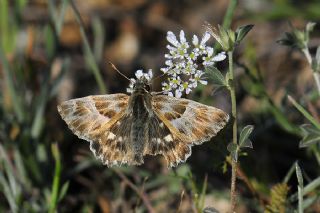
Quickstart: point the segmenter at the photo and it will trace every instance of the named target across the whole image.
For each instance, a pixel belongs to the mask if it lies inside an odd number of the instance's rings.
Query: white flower
[[[139,79],[144,75],[143,71],[141,70],[137,70],[135,74],[136,78]]]
[[[131,78],[130,81],[129,87],[127,88],[127,92],[130,93],[134,92],[133,91],[133,87],[136,82],[136,80],[137,79],[140,79],[143,77],[145,78],[149,81],[151,80],[153,76],[152,69],[150,69],[149,68],[148,73],[144,73],[143,70],[137,70],[135,73],[136,78],[135,80],[134,78]]]
[[[166,95],[172,96],[181,97],[183,93],[188,94],[195,88],[198,86],[198,83],[205,85],[208,83],[204,78],[204,70],[199,70],[198,65],[202,64],[204,68],[208,66],[212,66],[216,62],[224,60],[226,56],[224,52],[215,55],[214,49],[206,44],[211,36],[211,32],[205,32],[202,37],[200,43],[197,35],[193,35],[192,40],[193,49],[188,48],[190,47],[183,30],[181,30],[179,36],[179,41],[172,31],[167,32],[167,39],[169,43],[167,46],[169,53],[165,54],[166,61],[165,62],[166,67],[159,69],[168,76],[168,82],[164,82],[162,85],[162,89]],[[199,57],[202,61],[199,62]]]

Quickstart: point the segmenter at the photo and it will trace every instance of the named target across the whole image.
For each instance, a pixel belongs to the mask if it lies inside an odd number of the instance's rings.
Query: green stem
[[[55,169],[54,178],[52,186],[51,201],[49,205],[49,213],[53,213],[56,211],[58,200],[58,196],[60,183],[61,169],[61,162],[59,150],[57,144],[53,144],[52,147],[52,153],[54,157],[55,161]]]
[[[237,117],[236,98],[234,80],[233,60],[233,51],[231,50],[232,51],[228,51],[229,75],[231,84],[232,85],[229,85],[230,94],[231,98],[232,111],[233,123],[233,143],[237,145]],[[237,165],[237,161],[236,163],[234,159],[232,159],[232,168],[231,187],[230,195],[231,197],[231,212],[235,212],[236,202],[236,181]]]

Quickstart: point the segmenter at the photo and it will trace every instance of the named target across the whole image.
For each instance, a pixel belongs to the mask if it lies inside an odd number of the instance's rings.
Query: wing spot
[[[115,139],[116,135],[111,132],[110,132],[107,137],[108,140],[112,140]]]
[[[106,109],[109,105],[109,103],[108,102],[100,101],[96,101],[95,103],[95,107],[98,109]]]
[[[112,110],[104,110],[106,111],[102,112],[103,115],[109,118],[113,118],[111,117],[115,116],[116,112]]]
[[[166,119],[170,120],[169,121],[177,119],[181,117],[181,115],[177,113],[171,112],[166,112],[164,115]]]
[[[76,110],[73,114],[73,116],[83,116],[87,114],[88,112],[88,110],[86,108],[82,107],[76,107]]]
[[[169,134],[168,135],[164,137],[164,140],[168,142],[174,141],[173,140],[172,136],[173,135]]]
[[[173,111],[174,111],[181,115],[185,112],[187,104],[189,103],[185,101],[183,101],[179,103],[180,104],[174,105],[172,107]]]
[[[101,126],[101,124],[97,122],[94,126],[93,125],[92,131],[94,131],[100,128]]]
[[[119,108],[123,108],[128,104],[124,102],[121,102],[117,104],[117,107]]]
[[[88,128],[88,127],[87,123],[84,123],[80,124],[77,128],[78,131],[82,132],[86,131],[84,130]]]

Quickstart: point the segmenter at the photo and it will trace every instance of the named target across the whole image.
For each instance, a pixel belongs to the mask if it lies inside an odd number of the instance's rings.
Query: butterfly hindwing
[[[172,134],[167,126],[154,114],[150,119],[148,125],[148,142],[146,147],[145,145],[145,150],[144,155],[146,154],[153,155],[162,154],[167,162],[168,166],[172,167],[175,166],[181,162],[184,162],[191,154],[191,147],[187,144],[183,143],[179,138],[175,138],[173,134]]]
[[[164,124],[168,127],[175,138],[179,138],[182,141],[189,144],[200,144],[208,140],[215,135],[224,127],[227,122],[229,118],[228,114],[219,109],[196,102],[191,100],[180,98],[171,97],[169,96],[159,95],[153,97],[153,108],[156,114]]]

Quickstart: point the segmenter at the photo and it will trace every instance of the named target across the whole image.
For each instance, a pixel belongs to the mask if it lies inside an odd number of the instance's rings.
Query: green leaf
[[[312,60],[312,68],[314,72],[320,72],[320,46],[318,46],[314,60]]]
[[[58,201],[61,201],[64,197],[69,187],[69,181],[65,182],[67,183],[64,183],[60,190],[59,196],[58,197]]]
[[[315,190],[316,188],[320,187],[320,177],[319,177],[315,179],[304,187],[303,194],[304,195],[308,194]]]
[[[316,127],[320,130],[320,124],[316,119],[312,117],[312,115],[308,112],[299,104],[289,95],[288,94],[288,98],[291,103],[296,107],[296,109],[302,113],[306,119],[307,119]]]
[[[212,83],[218,86],[226,86],[225,78],[224,77],[220,71],[215,67],[213,66],[209,66],[211,67],[206,67],[205,70],[210,79]]]
[[[315,190],[319,187],[320,187],[320,177],[319,177],[315,179],[304,187],[303,192],[302,196],[303,195],[304,196],[311,193],[311,192]],[[289,200],[292,202],[295,202],[298,198],[298,193],[294,193],[294,194],[290,196]]]
[[[285,177],[282,182],[284,183],[288,183],[289,180],[294,172],[295,168],[296,162],[295,163],[294,162],[288,171]]]
[[[299,186],[303,189],[303,178],[302,174],[301,169],[298,163],[296,163],[295,167],[296,165],[296,173]]]
[[[227,147],[227,149],[230,153],[233,160],[236,162],[238,161],[238,156],[239,146],[237,144],[233,143],[229,143]]]
[[[239,142],[239,146],[242,148],[243,147],[253,148],[252,143],[249,138],[249,137],[252,132],[254,128],[254,126],[252,125],[249,125],[245,126],[242,130],[240,134]]]
[[[309,124],[304,124],[300,126],[303,135],[303,139],[300,141],[299,146],[301,148],[307,147],[313,144],[320,142],[320,130]]]
[[[235,33],[236,38],[235,39],[236,44],[239,44],[244,38],[247,34],[253,27],[255,25],[244,25],[246,26],[242,26],[238,28],[237,29]]]

